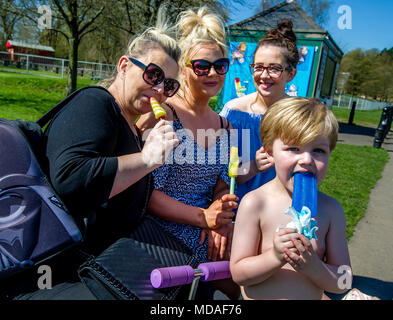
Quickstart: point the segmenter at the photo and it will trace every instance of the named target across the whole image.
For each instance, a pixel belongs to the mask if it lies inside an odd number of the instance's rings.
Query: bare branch
[[[53,29],[49,29],[51,30],[58,33],[62,34],[66,39],[68,41],[70,37],[65,33],[62,31],[58,29],[52,28]]]
[[[77,32],[82,33],[90,26],[91,26],[102,13],[105,8],[105,6],[104,6],[102,7],[101,7],[97,14],[87,22],[86,23],[86,24]]]

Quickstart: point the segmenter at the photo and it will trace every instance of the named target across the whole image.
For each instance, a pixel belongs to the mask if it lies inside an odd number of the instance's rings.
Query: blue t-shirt
[[[239,150],[239,156],[241,159],[242,164],[255,160],[255,152],[262,147],[262,142],[260,136],[260,125],[263,114],[250,113],[229,108],[226,104],[220,113],[220,115],[228,119],[237,134],[237,142]],[[258,174],[251,179],[244,183],[237,185],[236,194],[239,198],[239,202],[245,194],[261,186],[271,180],[275,177],[275,171],[274,167],[272,167],[264,172]]]

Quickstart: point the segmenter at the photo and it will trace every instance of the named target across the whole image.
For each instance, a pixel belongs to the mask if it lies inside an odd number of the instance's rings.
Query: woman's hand
[[[157,168],[163,164],[166,160],[171,150],[179,144],[176,134],[169,122],[164,120],[160,120],[153,128],[148,135],[141,153],[142,153],[142,160],[148,167],[153,169]]]
[[[232,219],[234,216],[233,210],[238,207],[237,200],[238,202],[238,197],[233,194],[224,194],[222,197],[214,201],[207,209],[203,209],[203,211],[207,226],[210,229],[214,229],[218,228],[223,225],[228,224],[232,224]]]
[[[259,172],[264,172],[273,166],[273,164],[269,161],[267,157],[267,153],[265,151],[263,146],[255,152],[255,162],[256,168],[258,171]]]
[[[234,227],[232,223],[230,224],[225,224],[218,228],[213,230],[209,229],[203,229],[201,232],[200,243],[198,244],[202,245],[206,239],[206,236],[208,236],[208,259],[213,261],[222,260],[230,260],[230,255],[232,243],[233,231]]]

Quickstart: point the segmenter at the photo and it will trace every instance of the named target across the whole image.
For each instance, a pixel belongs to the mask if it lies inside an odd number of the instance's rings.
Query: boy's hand
[[[259,172],[264,172],[274,165],[268,160],[267,155],[265,151],[263,146],[255,152],[255,164],[258,171]]]
[[[287,251],[290,252],[293,250],[297,250],[292,240],[294,238],[298,238],[299,236],[296,229],[292,228],[277,228],[277,229],[274,235],[273,242],[273,246],[274,252],[279,260],[284,261],[282,262],[286,261],[285,259],[285,255]]]
[[[285,252],[284,257],[285,261],[289,263],[295,270],[301,273],[306,274],[311,271],[315,269],[315,263],[320,260],[318,256],[315,252],[312,246],[310,241],[304,235],[298,234],[298,239],[294,238],[291,240],[293,244],[297,251],[293,251],[286,248],[284,250]]]

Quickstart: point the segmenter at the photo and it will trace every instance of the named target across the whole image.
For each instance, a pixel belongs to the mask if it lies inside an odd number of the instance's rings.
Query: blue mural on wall
[[[233,99],[256,91],[253,81],[253,78],[249,66],[253,61],[253,55],[258,43],[236,42],[231,42],[229,45],[229,52],[230,66],[229,71],[226,76],[222,94],[222,102],[223,106],[227,102]],[[308,89],[314,56],[314,47],[310,46],[298,46],[300,59],[297,68],[297,73],[294,79],[286,85],[286,93],[291,96],[299,96],[306,97]]]

